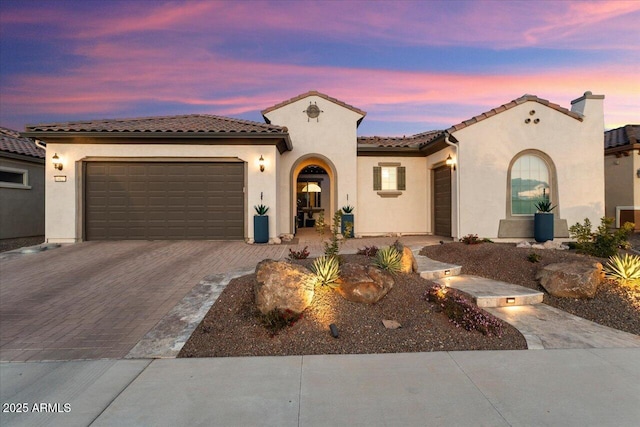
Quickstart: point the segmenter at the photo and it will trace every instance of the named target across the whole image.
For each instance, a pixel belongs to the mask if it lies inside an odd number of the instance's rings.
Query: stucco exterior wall
[[[293,233],[295,217],[294,178],[292,172],[299,159],[316,157],[327,161],[334,168],[335,182],[331,184],[335,190],[326,209],[328,211],[325,220],[329,221],[334,211],[348,204],[353,204],[357,198],[357,167],[356,163],[357,149],[357,122],[362,116],[354,111],[315,95],[311,95],[303,99],[285,105],[264,115],[274,124],[287,127],[294,150],[282,154],[279,159],[278,184],[278,214],[277,233]],[[322,111],[317,119],[310,119],[305,112],[310,103],[315,103]]]
[[[431,214],[430,193],[429,189],[431,180],[426,157],[379,157],[359,156],[357,160],[358,199],[354,213],[356,235],[364,236],[369,235],[380,235],[388,233],[415,234],[427,234],[430,230]],[[406,190],[396,197],[381,197],[373,187],[373,168],[380,163],[398,163],[406,168]]]
[[[604,213],[604,168],[602,142],[604,126],[602,108],[602,99],[587,99],[587,106],[581,106],[585,114],[583,122],[537,102],[529,101],[453,133],[454,137],[459,141],[458,176],[460,180],[460,235],[477,234],[482,237],[497,238],[500,219],[505,219],[507,211],[507,176],[509,163],[519,153],[525,150],[538,150],[548,155],[553,162],[557,171],[558,199],[559,205],[554,212],[557,218],[566,219],[569,226],[587,217],[597,225]],[[532,123],[535,118],[540,119],[539,124]],[[532,118],[531,123],[524,123],[527,118]],[[529,111],[536,111],[532,116]]]
[[[640,179],[636,177],[636,171],[640,166],[640,161],[637,154],[631,153],[630,155],[618,157],[611,155],[605,156],[605,182],[606,190],[605,194],[606,216],[615,218],[616,212],[616,206],[640,206],[640,185],[636,184]]]
[[[28,188],[14,188],[0,187],[0,239],[36,236],[44,236],[44,211],[45,195],[44,168],[43,164],[1,157],[0,166],[13,169],[28,171]]]
[[[276,213],[278,209],[276,171],[278,151],[276,147],[271,145],[251,146],[236,145],[228,146],[176,144],[157,145],[147,144],[65,144],[49,143],[47,147],[46,172],[46,201],[45,216],[46,220],[45,233],[48,242],[75,242],[82,239],[82,161],[89,159],[115,160],[120,159],[143,161],[153,159],[179,160],[184,158],[239,159],[246,163],[246,178],[245,197],[246,203],[245,230],[246,238],[253,238],[253,224],[254,206],[262,203],[270,207],[269,216],[270,237],[276,236]],[[51,156],[58,154],[65,168],[61,171],[53,169]],[[265,161],[265,171],[260,173],[258,160],[262,154]],[[55,175],[67,176],[67,182],[54,182]],[[262,191],[263,201],[259,200]]]

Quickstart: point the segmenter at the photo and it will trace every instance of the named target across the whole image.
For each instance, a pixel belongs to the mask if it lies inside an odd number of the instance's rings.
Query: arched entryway
[[[312,228],[323,211],[325,220],[328,225],[337,207],[337,175],[334,164],[324,156],[316,154],[311,154],[302,157],[295,162],[291,170],[291,222],[290,227],[291,233],[295,233],[298,228]]]

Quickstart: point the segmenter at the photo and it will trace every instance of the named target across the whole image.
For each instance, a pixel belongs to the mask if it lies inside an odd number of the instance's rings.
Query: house
[[[263,110],[265,124],[210,115],[193,115],[30,125],[22,135],[47,142],[47,205],[46,239],[55,242],[112,239],[196,239],[253,240],[254,205],[268,205],[270,239],[292,236],[298,227],[311,226],[322,212],[327,220],[344,205],[355,206],[355,236],[394,234],[433,234],[457,238],[472,233],[491,238],[524,238],[533,236],[533,203],[547,197],[557,206],[555,236],[568,237],[568,226],[587,217],[596,222],[604,213],[604,174],[602,156],[603,96],[587,93],[572,102],[571,111],[529,94],[446,129],[399,138],[357,136],[357,128],[366,115],[364,111],[317,91],[310,91]]]
[[[44,180],[45,170],[44,161],[45,151],[29,139],[21,137],[18,132],[4,127],[0,127],[0,239],[39,236],[44,235],[44,194],[45,184]]]
[[[636,224],[636,230],[640,230],[640,156],[640,125],[626,125],[626,126],[604,132],[605,173],[605,198],[606,216],[615,218],[615,224],[618,228],[626,222],[632,222]],[[636,150],[638,155],[633,155]]]

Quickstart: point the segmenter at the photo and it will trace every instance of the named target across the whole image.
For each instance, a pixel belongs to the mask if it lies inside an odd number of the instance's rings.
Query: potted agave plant
[[[266,215],[269,209],[267,206],[261,204],[253,207],[258,215],[254,215],[254,239],[255,243],[267,243],[269,240],[269,226],[268,215]]]
[[[554,215],[551,211],[557,206],[552,206],[550,200],[544,199],[535,204],[537,211],[534,216],[534,237],[537,242],[543,242],[554,239]]]
[[[354,213],[353,215],[354,206],[347,205],[342,207],[341,226],[341,232],[344,237],[354,237]],[[346,232],[348,228],[348,233]]]

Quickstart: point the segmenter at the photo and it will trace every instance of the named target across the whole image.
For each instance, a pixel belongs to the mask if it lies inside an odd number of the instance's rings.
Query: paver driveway
[[[282,258],[289,246],[274,246],[250,245],[240,242],[187,241],[121,241],[117,242],[84,242],[38,253],[0,260],[0,361],[91,359],[96,358],[121,358],[173,307],[205,276],[214,272],[226,272],[251,267],[264,258]]]

